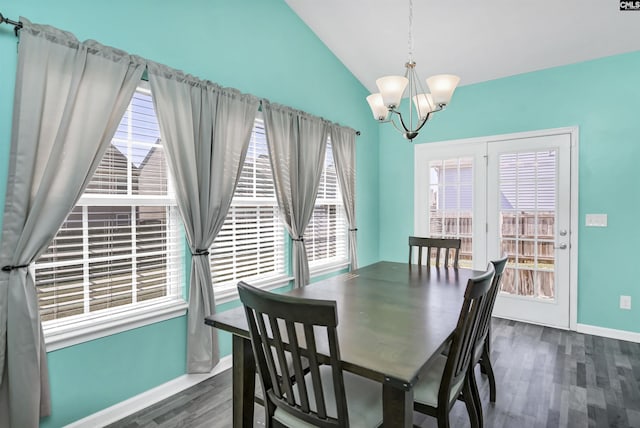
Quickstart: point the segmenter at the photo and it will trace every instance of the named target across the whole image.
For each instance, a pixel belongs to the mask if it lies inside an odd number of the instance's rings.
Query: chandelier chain
[[[409,13],[408,46],[409,62],[413,62],[413,43],[412,32],[413,10],[413,0],[409,0]]]

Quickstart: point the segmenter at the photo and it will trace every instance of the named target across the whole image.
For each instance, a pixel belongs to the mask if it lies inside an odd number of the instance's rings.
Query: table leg
[[[233,390],[233,428],[253,427],[254,411],[255,379],[256,368],[250,340],[234,334],[232,341],[232,350],[233,366],[232,370]]]
[[[392,427],[413,427],[413,390],[404,390],[388,383],[383,383],[383,425],[385,428]]]

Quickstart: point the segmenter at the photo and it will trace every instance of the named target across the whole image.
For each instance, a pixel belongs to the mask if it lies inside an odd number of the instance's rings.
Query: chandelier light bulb
[[[420,120],[425,119],[427,115],[431,112],[435,110],[435,105],[433,101],[432,95],[427,93],[417,94],[417,95],[413,96],[413,102],[418,113]]]
[[[434,105],[448,105],[455,90],[460,80],[458,76],[446,74],[432,76],[425,80],[433,98]]]
[[[376,83],[380,91],[385,106],[389,108],[395,108],[399,106],[406,87],[409,81],[406,77],[400,76],[385,76],[376,80]]]
[[[379,121],[383,121],[387,119],[389,111],[384,103],[382,95],[379,93],[375,93],[370,95],[366,98],[372,111],[374,118]]]

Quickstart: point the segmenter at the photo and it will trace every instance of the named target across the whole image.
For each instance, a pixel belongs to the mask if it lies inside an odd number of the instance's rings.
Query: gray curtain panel
[[[337,125],[331,125],[330,132],[333,156],[338,180],[340,187],[344,206],[349,226],[349,245],[350,267],[352,271],[358,268],[357,253],[357,232],[355,206],[355,163],[356,153],[355,149],[356,131],[350,128],[344,127]]]
[[[189,373],[202,373],[211,371],[219,360],[219,349],[216,329],[204,325],[204,316],[215,314],[215,301],[208,255],[208,249],[223,226],[244,161],[259,103],[258,99],[179,72],[162,65],[149,63],[149,80],[169,165],[176,183],[176,196],[192,254],[191,273],[189,295],[187,364]]]
[[[320,118],[283,106],[270,103],[266,100],[262,100],[262,108],[265,124],[265,130],[270,156],[280,214],[293,241],[293,268],[295,287],[300,287],[309,284],[309,273],[308,260],[303,238],[305,230],[312,216],[325,157],[326,146],[329,130],[328,122]]]
[[[145,66],[142,60],[92,41],[80,42],[71,34],[46,26],[32,24],[22,17],[23,27],[20,36],[9,170],[0,252],[0,377],[0,427],[39,427],[39,416],[51,412],[46,357],[33,273],[30,266],[46,248],[89,182],[102,157],[139,82]]]

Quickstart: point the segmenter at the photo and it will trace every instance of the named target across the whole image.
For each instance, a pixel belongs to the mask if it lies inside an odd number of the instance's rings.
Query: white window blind
[[[250,282],[265,282],[285,275],[284,243],[284,228],[279,219],[271,167],[264,128],[263,119],[256,118],[245,161],[238,184],[236,188],[230,209],[222,229],[210,249],[210,264],[214,288],[219,291],[218,297],[235,291],[236,283],[241,279]]]
[[[550,300],[555,299],[555,235],[557,196],[556,192],[557,182],[558,155],[555,150],[544,150],[533,152],[507,153],[499,155],[500,233],[501,249],[504,254],[508,254],[510,259],[502,283],[502,292],[526,296],[534,296],[541,299]]]
[[[330,139],[327,145],[325,161],[313,214],[305,232],[304,237],[310,267],[314,268],[324,264],[339,263],[348,261],[347,242],[348,227],[341,194],[338,182],[332,152]]]
[[[108,310],[135,310],[142,305],[182,299],[183,275],[183,235],[169,177],[150,91],[140,88],[134,95],[112,141],[86,190],[70,213],[46,251],[35,263],[36,284],[42,321],[83,319],[113,312]]]

